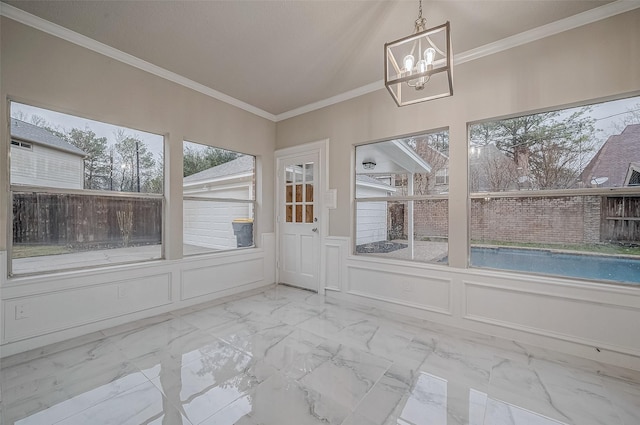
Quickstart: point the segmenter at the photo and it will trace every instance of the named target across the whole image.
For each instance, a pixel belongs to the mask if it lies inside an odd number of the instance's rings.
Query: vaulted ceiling
[[[274,115],[281,114],[380,81],[383,77],[383,44],[412,33],[418,10],[418,1],[343,0],[257,1],[27,1],[6,0],[8,4],[194,81]],[[602,6],[609,1],[469,0],[425,1],[422,8],[429,27],[451,21],[453,51],[457,54]]]

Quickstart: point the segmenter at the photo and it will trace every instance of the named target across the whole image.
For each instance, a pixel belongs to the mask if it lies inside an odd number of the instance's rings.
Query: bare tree
[[[116,161],[120,169],[120,191],[140,192],[142,188],[147,186],[148,180],[153,179],[156,170],[153,155],[148,149],[144,142],[137,138],[128,134],[123,130],[116,131],[116,141],[115,145]],[[117,166],[113,167],[117,170]]]
[[[595,149],[595,120],[589,116],[590,108],[586,107],[570,111],[557,111],[537,114],[480,124],[471,128],[471,146],[484,146],[493,144],[509,158],[513,161],[518,177],[518,184],[541,189],[569,188],[576,184],[578,175],[586,164],[585,158]],[[492,173],[493,183],[502,182],[514,172],[510,165],[505,171],[495,167],[489,167],[501,173]]]
[[[640,103],[636,103],[634,106],[628,107],[624,115],[620,120],[613,124],[613,129],[614,127],[618,134],[622,132],[629,125],[636,124],[640,124]]]

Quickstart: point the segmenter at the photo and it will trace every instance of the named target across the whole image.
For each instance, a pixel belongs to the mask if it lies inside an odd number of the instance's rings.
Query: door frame
[[[329,139],[324,139],[318,141],[276,150],[274,154],[275,166],[275,188],[276,192],[274,210],[275,223],[276,261],[276,284],[280,281],[280,240],[281,233],[280,224],[280,216],[281,206],[284,202],[280,185],[283,184],[280,169],[282,162],[286,159],[307,154],[317,154],[319,163],[317,167],[318,179],[318,190],[316,198],[316,206],[318,213],[318,251],[320,259],[317,265],[318,286],[317,291],[320,295],[325,293],[325,257],[324,242],[329,230],[328,208],[324,199],[328,189],[329,165]]]

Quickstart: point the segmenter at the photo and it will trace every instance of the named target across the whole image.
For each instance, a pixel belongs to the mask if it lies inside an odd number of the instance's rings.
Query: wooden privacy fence
[[[121,198],[109,196],[69,194],[32,193],[13,193],[13,244],[66,245],[72,247],[86,247],[104,248],[130,245],[156,244],[161,242],[162,217],[162,199],[152,198]]]
[[[640,243],[640,197],[634,196],[619,196],[615,197],[605,197],[602,209],[601,232],[601,240],[604,242],[613,242]]]

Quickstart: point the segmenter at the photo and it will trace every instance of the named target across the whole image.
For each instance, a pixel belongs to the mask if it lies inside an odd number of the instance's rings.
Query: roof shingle
[[[57,136],[44,128],[13,118],[11,118],[11,136],[18,139],[50,147],[78,155],[85,157],[86,153],[80,149]]]

